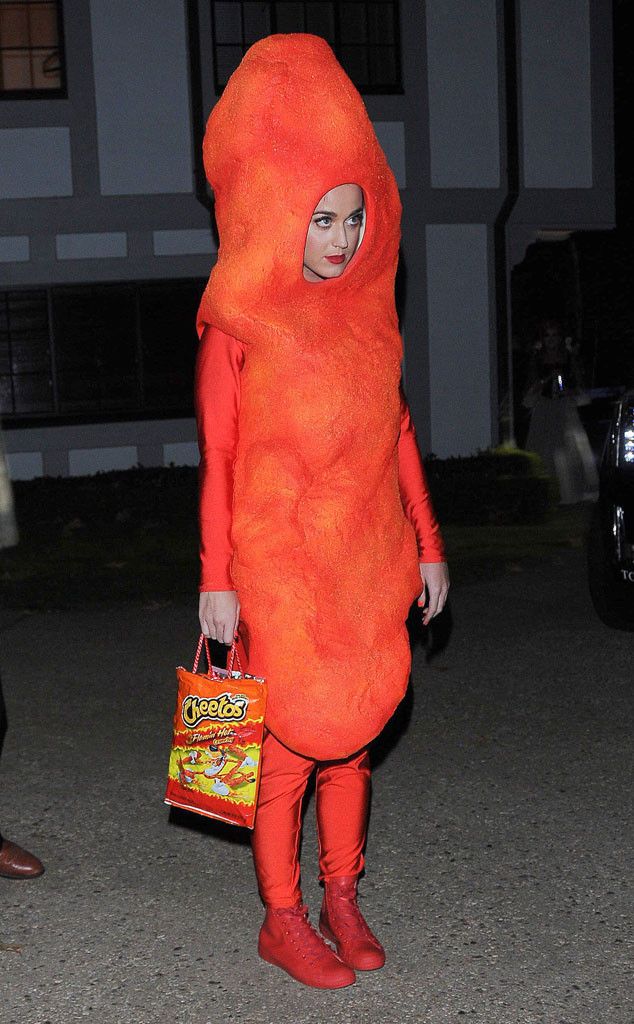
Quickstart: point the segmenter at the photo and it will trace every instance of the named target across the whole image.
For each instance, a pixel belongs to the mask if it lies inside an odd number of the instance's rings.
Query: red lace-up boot
[[[309,923],[307,908],[300,903],[291,908],[275,908],[267,907],[266,916],[259,935],[258,952],[261,958],[285,971],[296,980],[307,986],[325,989],[333,989],[345,987],[354,983],[356,978],[353,970],[342,962]]]
[[[356,970],[374,970],[382,967],[385,962],[385,951],[365,921],[357,904],[357,876],[352,876],[338,877],[326,882],[319,926],[323,936],[334,944],[341,960],[350,967]]]

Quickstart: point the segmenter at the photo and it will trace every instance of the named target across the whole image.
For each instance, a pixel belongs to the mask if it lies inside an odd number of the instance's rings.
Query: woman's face
[[[340,277],[353,256],[358,246],[363,218],[363,192],[357,184],[343,184],[332,189],[323,196],[312,215],[307,235],[304,254],[303,269],[304,277],[307,281],[314,282]]]
[[[543,344],[545,352],[549,354],[554,354],[558,352],[562,345],[562,340],[561,333],[557,325],[553,324],[547,324],[544,329],[543,336]]]

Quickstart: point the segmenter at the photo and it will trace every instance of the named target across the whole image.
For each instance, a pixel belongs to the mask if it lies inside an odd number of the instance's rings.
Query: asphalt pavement
[[[550,562],[454,590],[450,616],[434,630],[432,650],[416,645],[412,691],[375,751],[374,798],[361,907],[388,950],[385,969],[362,975],[351,988],[328,993],[304,988],[256,957],[256,941],[262,914],[244,832],[170,810],[162,803],[175,692],[174,665],[190,661],[196,636],[195,603],[3,616],[0,659],[9,726],[0,767],[0,825],[5,835],[39,854],[47,873],[33,882],[0,881],[0,1018],[3,1024],[227,1024],[401,1024],[460,1024],[632,1024],[634,1017],[632,850],[633,634],[611,631],[595,618],[587,595],[581,551],[559,552]],[[319,910],[313,804],[306,815],[303,861],[304,891],[315,921]]]

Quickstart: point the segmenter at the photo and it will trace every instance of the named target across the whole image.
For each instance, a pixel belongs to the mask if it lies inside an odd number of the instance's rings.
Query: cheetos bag
[[[229,653],[226,670],[211,666],[208,640],[201,634],[191,672],[181,666],[177,668],[178,692],[165,802],[171,805],[234,824],[253,828],[261,769],[261,756],[266,698],[265,680],[242,671],[235,643]],[[203,644],[206,652],[208,673],[197,672]]]

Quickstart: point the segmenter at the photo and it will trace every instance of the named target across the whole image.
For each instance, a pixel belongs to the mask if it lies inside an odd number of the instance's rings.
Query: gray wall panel
[[[0,262],[24,262],[29,260],[30,254],[29,236],[2,236],[0,239]]]
[[[433,225],[427,225],[427,279],[431,408],[431,450],[440,457],[471,454],[492,444],[491,402],[491,380],[488,243],[486,225],[471,224]]]
[[[81,259],[123,257],[127,256],[127,240],[125,232],[87,233],[71,233],[56,235],[56,253],[58,259]]]
[[[521,64],[521,81],[524,165],[524,185],[529,188],[591,188],[593,183],[592,152],[592,125],[589,0],[520,0]]]
[[[30,260],[26,262],[0,263],[0,276],[3,285],[14,287],[114,281],[196,277],[206,280],[215,261],[213,254],[201,255],[145,256],[121,258],[89,258],[60,260],[56,258],[54,236],[47,237],[31,236],[31,247]],[[151,234],[147,239],[151,247]]]
[[[33,478],[42,476],[44,467],[42,454],[41,452],[30,452],[11,453],[7,453],[6,458],[10,478],[15,481],[20,480],[28,480]]]
[[[69,450],[68,455],[69,476],[75,476],[92,475],[98,472],[106,472],[116,470],[124,470],[134,468],[138,462],[138,455],[136,446],[132,445],[117,447],[89,448],[73,449]]]
[[[379,142],[385,154],[400,189],[405,189],[407,185],[405,153],[405,127],[403,121],[374,121],[373,125]]]
[[[65,127],[21,128],[0,129],[0,198],[5,199],[22,199],[71,196],[73,192],[70,147],[70,131]]]
[[[431,183],[433,187],[450,188],[497,188],[500,181],[499,158],[498,57],[496,0],[426,0]]]
[[[156,256],[193,254],[210,255],[217,251],[216,241],[210,228],[203,229],[161,230],[153,232],[153,251]]]
[[[193,191],[187,43],[184,4],[179,0],[155,0],[150,4],[131,3],[127,0],[90,0],[92,32],[101,191],[105,195],[173,193]]]
[[[176,419],[24,428],[12,428],[5,423],[4,437],[10,474],[13,479],[30,479],[44,474],[62,476],[94,473],[100,470],[123,469],[139,464],[144,465],[192,465],[197,463],[196,424],[193,418]]]

